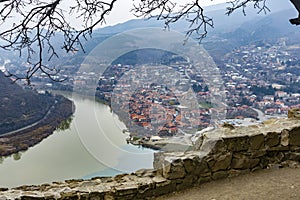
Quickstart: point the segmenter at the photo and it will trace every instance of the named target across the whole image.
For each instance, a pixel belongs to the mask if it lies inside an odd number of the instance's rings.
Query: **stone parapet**
[[[148,199],[210,181],[242,174],[247,173],[261,169],[274,167],[278,168],[287,166],[291,167],[295,167],[299,166],[300,160],[300,120],[293,118],[288,119],[272,120],[264,122],[264,124],[246,127],[237,127],[231,128],[223,127],[204,134],[197,140],[194,151],[182,152],[159,152],[155,154],[154,169],[142,169],[130,174],[124,174],[113,177],[105,178],[101,177],[88,180],[73,180],[37,186],[26,186],[10,189],[0,188],[0,199],[104,199]]]

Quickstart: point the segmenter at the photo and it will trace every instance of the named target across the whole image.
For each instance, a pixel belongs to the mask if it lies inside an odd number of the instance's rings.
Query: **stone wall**
[[[0,199],[93,199],[147,199],[164,194],[183,189],[206,182],[222,178],[235,176],[253,171],[270,167],[274,167],[278,168],[287,166],[291,167],[295,167],[299,166],[300,160],[300,119],[282,119],[280,120],[270,120],[261,125],[235,128],[228,128],[224,127],[205,134],[198,140],[193,151],[185,152],[165,152],[155,153],[154,169],[143,169],[131,174],[125,174],[107,178],[95,178],[91,180],[72,180],[38,186],[24,186],[8,190],[4,188],[0,190]]]

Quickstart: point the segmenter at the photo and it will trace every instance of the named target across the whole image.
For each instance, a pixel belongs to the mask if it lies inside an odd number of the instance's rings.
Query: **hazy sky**
[[[116,24],[125,22],[131,19],[137,18],[129,11],[133,8],[133,3],[139,1],[131,0],[118,0],[112,11],[109,16],[107,16],[106,20],[106,24],[103,24],[96,27],[96,28],[100,28],[105,26],[114,25]],[[70,6],[73,6],[75,0],[63,0],[60,5],[62,9],[66,12],[66,17],[68,17],[68,20],[71,24],[73,26],[80,29],[84,26],[80,22],[80,18],[76,18],[76,16],[68,15],[69,10]],[[1,29],[4,30],[12,27],[12,25],[16,22],[23,20],[23,18],[19,14],[13,13],[12,18],[8,19],[3,23],[0,26]],[[230,0],[201,0],[201,5],[206,6],[221,3],[227,2]],[[175,2],[179,4],[179,5],[183,5],[188,2],[192,2],[194,0],[173,0],[173,2]]]
[[[116,5],[113,11],[107,20],[107,24],[105,25],[115,25],[115,24],[124,22],[129,20],[135,18],[131,12],[130,14],[130,10],[132,9],[133,0],[120,0],[116,2]],[[228,0],[201,0],[205,6],[210,5],[226,2],[228,2]],[[185,3],[189,1],[189,0],[177,0],[176,2],[184,4]]]

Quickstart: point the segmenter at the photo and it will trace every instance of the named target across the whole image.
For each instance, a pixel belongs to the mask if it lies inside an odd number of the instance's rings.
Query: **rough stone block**
[[[289,134],[290,138],[289,144],[292,145],[296,146],[300,146],[300,127],[298,127],[293,129],[292,129]]]
[[[226,152],[227,148],[227,147],[223,140],[219,139],[221,140],[217,140],[215,143],[214,147],[212,149],[210,154],[212,154],[210,155],[214,154],[222,152]]]
[[[226,171],[218,171],[212,174],[212,179],[215,180],[224,178],[228,177],[228,172]]]
[[[200,174],[200,177],[210,177],[211,176],[211,172],[208,172]]]
[[[78,199],[78,196],[76,191],[69,191],[71,192],[61,193],[60,194],[60,199],[65,200],[74,200]],[[33,198],[26,198],[26,196],[24,196],[20,199],[35,199]]]
[[[249,169],[253,168],[258,165],[258,164],[260,160],[258,159],[241,158],[233,158],[232,160],[231,167],[234,169]]]
[[[266,150],[259,150],[255,151],[252,151],[251,156],[251,158],[258,158],[263,156],[267,154]]]
[[[282,129],[281,136],[281,140],[280,144],[283,146],[288,146],[289,144],[289,131],[285,129],[283,131]]]
[[[156,187],[159,187],[170,184],[170,181],[163,177],[159,176],[154,176],[156,177],[152,177],[154,178],[152,179],[155,184]]]
[[[193,160],[194,159],[188,158],[183,160],[184,167],[187,173],[190,174],[194,172],[195,170],[195,164]]]
[[[177,190],[180,190],[189,188],[194,184],[195,180],[195,176],[189,175],[187,175],[183,180],[182,178],[182,182],[179,184],[177,184]]]
[[[289,151],[290,149],[290,147],[288,146],[283,146],[279,145],[279,146],[272,147],[267,150],[268,151],[275,151],[277,152],[282,151]]]
[[[113,193],[109,193],[105,194],[105,195],[103,199],[106,200],[115,200],[115,198]]]
[[[196,182],[199,184],[200,184],[211,181],[212,179],[210,176],[208,177],[199,177],[198,181]]]
[[[224,142],[226,145],[228,150],[233,152],[244,151],[248,150],[250,146],[249,141],[249,136],[240,136],[242,137],[225,138],[223,138]]]
[[[156,186],[152,193],[154,197],[155,196],[159,196],[161,195],[170,193],[176,191],[177,187],[176,189],[176,183],[171,181],[168,181],[163,184],[156,184]]]
[[[163,169],[163,176],[168,179],[172,180],[173,179],[180,179],[185,177],[186,173],[182,160],[178,159],[170,163],[166,163]]]
[[[201,147],[200,146],[200,151],[210,153],[208,154],[213,154],[213,152],[212,151],[219,140],[220,139],[216,139],[215,138],[211,139],[208,139],[204,140]]]
[[[141,170],[137,170],[134,174],[139,177],[154,177],[156,175],[157,171],[152,169],[139,169]]]
[[[196,164],[196,168],[199,170],[199,174],[206,173],[210,171],[209,166],[208,168],[208,164],[203,158],[200,163],[197,165]]]
[[[129,174],[118,174],[120,175],[116,175],[114,178],[114,180],[118,182],[122,182],[123,180],[122,179]]]
[[[154,157],[153,166],[155,170],[156,170],[160,173],[162,173],[162,170],[164,162],[165,157],[164,152],[156,152],[155,154],[154,152]]]
[[[271,132],[267,133],[267,134],[265,138],[265,145],[268,147],[273,147],[279,145],[280,141],[281,137],[280,139],[280,134],[275,132]]]
[[[230,152],[225,153],[227,154],[223,154],[214,156],[214,159],[209,162],[208,163],[212,171],[213,172],[220,171],[218,170],[223,170],[227,169],[230,165],[232,157],[232,153]]]
[[[250,136],[249,140],[251,149],[254,150],[258,150],[263,148],[264,146],[264,136],[263,134],[260,134],[256,135]]]
[[[133,183],[126,183],[115,187],[115,192],[117,196],[126,196],[130,195],[135,194],[138,192],[138,185]]]
[[[210,170],[207,163],[205,159],[194,159],[192,160],[186,160],[186,163],[184,160],[184,166],[187,173],[192,175],[197,176],[201,174],[209,172]]]
[[[239,152],[237,153],[233,153],[232,157],[233,155],[233,158],[241,159],[248,158],[251,156],[251,153],[247,152]]]
[[[87,199],[96,200],[104,200],[104,194],[99,192],[92,192],[89,194],[89,198]]]

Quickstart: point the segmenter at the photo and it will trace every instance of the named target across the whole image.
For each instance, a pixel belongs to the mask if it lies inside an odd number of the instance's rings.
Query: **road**
[[[11,131],[0,135],[0,138],[3,137],[14,134],[19,132],[33,127],[37,125],[47,118],[51,113],[52,110],[55,109],[55,105],[57,104],[57,100],[55,100],[55,103],[50,107],[45,116],[41,119],[31,124],[16,130]]]

